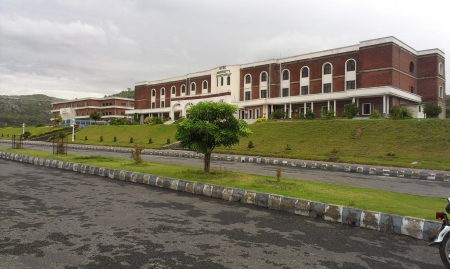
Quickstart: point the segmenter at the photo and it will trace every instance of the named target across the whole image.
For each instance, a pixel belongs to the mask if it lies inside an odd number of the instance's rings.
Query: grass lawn
[[[249,138],[241,139],[240,143],[230,148],[215,148],[214,153],[237,154],[251,156],[265,156],[312,160],[325,161],[329,159],[333,150],[337,151],[337,162],[368,164],[422,169],[445,170],[450,171],[450,119],[419,119],[397,120],[386,119],[372,120],[357,120],[337,119],[335,120],[304,120],[270,121],[251,124],[250,128],[253,133]],[[75,143],[108,146],[118,146],[131,147],[138,144],[148,148],[159,149],[166,145],[168,140],[175,142],[176,125],[158,125],[91,126],[76,132]],[[21,133],[23,128],[0,128],[0,134]],[[253,142],[254,148],[247,149],[249,140]],[[33,134],[34,129],[29,128]],[[129,142],[132,137],[134,142]],[[150,137],[153,143],[149,143]]]
[[[445,199],[403,194],[392,192],[322,183],[294,180],[283,178],[277,183],[276,178],[272,177],[218,170],[214,170],[209,174],[204,174],[202,169],[182,166],[151,163],[147,162],[141,165],[135,165],[131,159],[124,159],[99,156],[87,156],[71,154],[65,155],[54,155],[48,152],[22,149],[14,150],[0,147],[1,151],[11,152],[31,156],[103,167],[151,174],[165,177],[195,181],[268,193],[278,194],[293,197],[358,208],[363,209],[433,220],[435,220],[435,212],[443,209],[446,204]]]

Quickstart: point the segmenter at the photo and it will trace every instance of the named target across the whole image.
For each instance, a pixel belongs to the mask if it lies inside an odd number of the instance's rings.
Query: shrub
[[[150,144],[154,143],[152,141],[152,138],[149,138],[148,143]]]
[[[29,137],[31,134],[29,131],[24,132],[22,135],[24,139],[25,137],[25,139]]]
[[[253,142],[250,140],[248,143],[248,148],[250,149],[254,147]]]
[[[406,108],[402,107],[393,106],[390,110],[390,118],[395,119],[403,119],[412,118],[412,114],[410,110]]]
[[[322,110],[321,112],[322,116],[326,118],[327,119],[335,119],[334,111],[332,110]]]
[[[1,137],[4,137],[4,134],[2,133]]]
[[[86,135],[84,139],[86,142],[88,139]]]
[[[257,118],[256,122],[265,122],[266,120],[266,118],[262,117],[258,117],[260,118]]]
[[[278,110],[274,110],[270,115],[270,118],[273,119],[282,119],[286,118],[286,113],[280,109],[276,109]]]
[[[166,144],[170,144],[171,142],[169,138],[167,138]]]
[[[356,103],[352,103],[344,105],[344,111],[342,115],[342,116],[348,118],[346,119],[351,119],[355,117],[359,112],[359,108]]]
[[[130,137],[130,143],[133,143],[134,139],[133,141],[133,137]]]
[[[148,117],[144,119],[144,124],[162,124],[164,123],[164,119],[163,118],[153,117]]]
[[[131,150],[131,157],[136,165],[142,164],[144,162],[141,156],[141,153],[144,148],[144,147],[136,145],[134,146],[134,150]]]
[[[315,116],[314,112],[310,109],[308,109],[305,115],[305,118],[311,120],[312,120],[316,117]]]
[[[305,119],[305,114],[304,113],[300,113],[299,115],[299,119]]]
[[[114,142],[117,142],[116,136],[114,136]]]
[[[377,110],[373,110],[372,113],[371,113],[369,118],[372,119],[377,119],[381,118],[381,113]]]
[[[40,122],[36,124],[35,127],[44,127],[45,125],[46,124]]]
[[[103,140],[103,136],[100,136],[100,142],[104,141]]]
[[[425,113],[427,118],[434,118],[438,117],[441,112],[442,114],[442,107],[439,106],[435,104],[425,104],[424,109],[424,113]]]
[[[276,176],[277,184],[281,183],[280,182],[282,172],[282,168],[278,166],[276,169]]]

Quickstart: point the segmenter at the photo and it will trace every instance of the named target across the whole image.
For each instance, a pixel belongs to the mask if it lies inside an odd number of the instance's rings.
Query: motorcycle
[[[449,220],[447,216],[444,212],[438,211],[436,214],[436,218],[441,220],[442,224],[435,239],[428,245],[430,246],[435,245],[439,245],[439,250],[441,259],[447,269],[450,269],[450,224]],[[446,209],[445,207],[446,212],[450,214],[450,198],[447,198],[448,202]]]

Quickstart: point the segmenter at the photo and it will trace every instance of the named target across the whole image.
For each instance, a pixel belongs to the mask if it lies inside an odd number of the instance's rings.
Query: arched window
[[[250,75],[246,75],[245,78],[245,84],[250,84],[251,82],[251,76]]]
[[[176,88],[177,87],[173,86],[171,88],[171,94],[174,95],[176,94]]]
[[[231,84],[231,80],[230,76],[227,76],[227,85],[230,85]]]
[[[307,67],[303,67],[302,69],[301,76],[303,78],[309,77],[309,69]]]
[[[356,65],[354,60],[349,60],[347,63],[347,71],[355,71]]]
[[[208,84],[207,81],[203,81],[203,89],[207,89],[208,88]]]
[[[415,67],[413,62],[410,62],[409,69],[410,73],[414,73],[414,69]]]
[[[154,88],[152,91],[152,95],[153,97],[156,96],[156,90]]]
[[[223,86],[223,77],[221,77],[221,86]]]
[[[165,95],[165,88],[161,88],[161,95]]]
[[[327,63],[324,67],[324,71],[323,71],[325,75],[327,74],[331,74],[331,69],[332,71],[331,64]]]
[[[289,71],[288,70],[284,70],[282,74],[283,81],[284,80],[289,80]]]
[[[181,88],[181,92],[184,93],[186,92],[186,88],[185,85],[182,85]]]
[[[264,71],[261,75],[261,82],[263,82],[267,81],[267,73],[265,72]]]
[[[191,83],[191,91],[195,91],[196,86],[195,83]]]

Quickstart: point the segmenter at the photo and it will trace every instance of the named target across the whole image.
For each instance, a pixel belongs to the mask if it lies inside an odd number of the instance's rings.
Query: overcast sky
[[[149,81],[185,75],[189,73],[207,70],[223,65],[241,64],[257,61],[291,56],[357,44],[361,41],[388,36],[394,36],[417,50],[437,48],[450,51],[450,1],[387,0],[366,1],[324,0],[307,1],[233,0],[211,1],[202,0],[141,0],[86,0],[0,0],[0,95],[42,94],[67,99],[91,97],[101,97],[134,87],[136,82]]]

